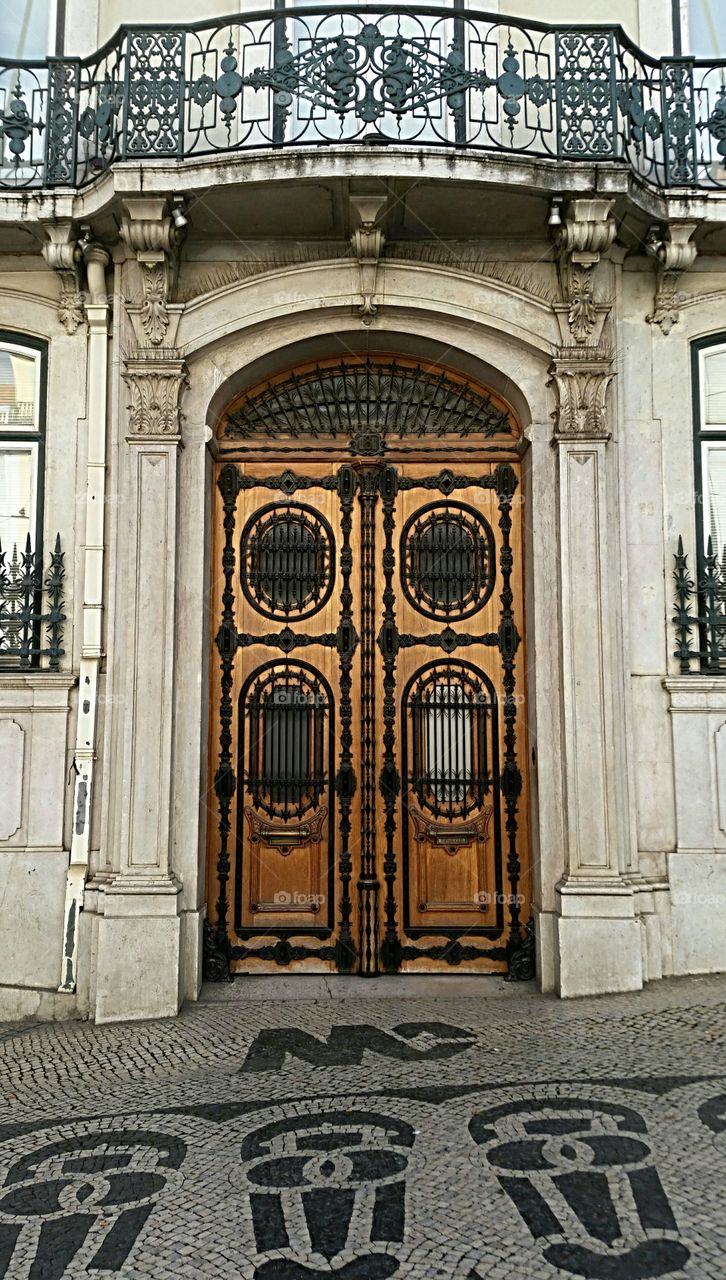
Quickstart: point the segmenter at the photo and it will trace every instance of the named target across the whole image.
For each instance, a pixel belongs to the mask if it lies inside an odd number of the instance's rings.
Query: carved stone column
[[[176,350],[158,347],[139,350],[127,362],[124,377],[130,392],[123,526],[127,540],[125,586],[120,640],[124,654],[121,712],[118,716],[120,785],[123,793],[114,876],[104,895],[104,914],[99,924],[96,1020],[172,1016],[178,1011],[180,955],[179,886],[170,863],[170,829],[172,798],[172,744],[177,506],[177,463],[181,440],[179,403],[186,380],[186,366]]]
[[[552,367],[552,382],[557,394],[554,445],[558,455],[561,659],[564,759],[562,763],[566,840],[564,877],[557,887],[556,972],[559,991],[566,996],[641,988],[642,982],[640,927],[634,913],[633,890],[622,873],[627,866],[628,821],[627,776],[622,709],[624,682],[620,621],[620,571],[618,506],[606,396],[614,373],[607,350],[584,346],[561,348]]]

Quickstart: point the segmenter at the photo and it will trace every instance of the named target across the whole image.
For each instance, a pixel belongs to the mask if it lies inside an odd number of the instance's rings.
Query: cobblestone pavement
[[[213,988],[176,1020],[95,1028],[85,1023],[0,1027],[0,1276],[47,1280],[69,1277],[242,1277],[246,1280],[381,1280],[388,1276],[449,1280],[530,1280],[578,1276],[592,1280],[726,1277],[726,979],[709,977],[656,983],[641,994],[564,1003],[491,979],[388,980],[240,979],[233,987]]]

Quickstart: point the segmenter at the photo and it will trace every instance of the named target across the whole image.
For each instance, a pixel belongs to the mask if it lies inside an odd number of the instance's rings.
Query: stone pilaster
[[[125,380],[129,389],[129,427],[127,435],[124,532],[127,539],[123,634],[124,660],[123,699],[117,719],[123,793],[114,875],[104,894],[103,916],[99,923],[96,1019],[100,1022],[114,1019],[170,1016],[178,1011],[180,951],[179,885],[170,862],[170,827],[172,803],[172,730],[174,678],[175,579],[177,514],[177,463],[181,439],[179,403],[186,380],[186,368],[177,351],[158,347],[139,350],[127,362]]]
[[[578,346],[561,349],[552,367],[552,383],[557,393],[554,444],[558,458],[559,546],[563,737],[564,745],[565,873],[557,889],[556,966],[560,993],[567,996],[642,987],[640,926],[635,916],[633,890],[623,873],[627,865],[628,820],[627,775],[622,709],[624,682],[620,623],[619,520],[607,397],[613,371],[607,350]]]

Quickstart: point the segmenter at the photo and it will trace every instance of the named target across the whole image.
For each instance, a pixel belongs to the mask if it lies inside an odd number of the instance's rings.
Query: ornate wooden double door
[[[211,780],[209,798],[209,921],[205,948],[207,977],[290,968],[370,975],[400,971],[503,970],[530,976],[528,820],[525,789],[521,518],[517,461],[480,460],[475,468],[362,456],[353,462],[223,461],[217,465],[214,607],[217,613],[212,672]]]

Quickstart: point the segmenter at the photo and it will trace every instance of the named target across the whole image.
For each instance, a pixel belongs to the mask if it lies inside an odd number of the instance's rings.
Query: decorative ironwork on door
[[[277,966],[374,974],[403,970],[508,967],[511,977],[532,975],[532,938],[524,909],[530,895],[524,753],[519,713],[524,694],[521,643],[522,599],[516,461],[482,460],[475,472],[433,468],[426,461],[389,462],[370,454],[353,463],[304,462],[276,473],[264,461],[226,462],[219,468],[218,624],[213,667],[213,810],[210,826],[209,921],[206,928],[205,967],[208,978]]]

